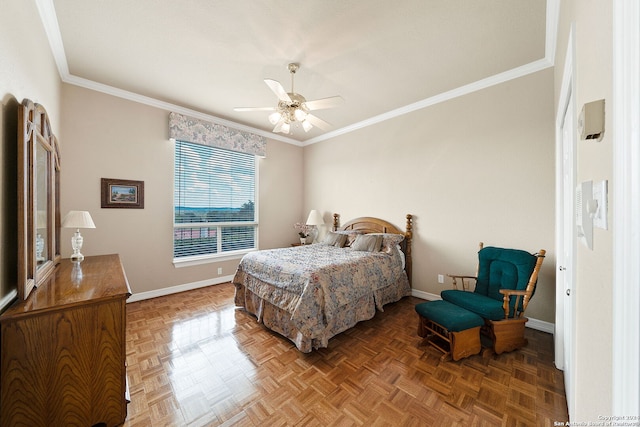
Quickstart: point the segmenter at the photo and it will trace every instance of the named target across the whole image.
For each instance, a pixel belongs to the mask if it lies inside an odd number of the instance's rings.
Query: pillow
[[[352,244],[355,240],[357,236],[357,235],[364,234],[362,231],[356,230],[338,230],[334,233],[341,234],[347,236],[346,242],[345,242],[344,246],[347,247],[351,246]]]
[[[401,259],[402,265],[402,269],[404,270],[406,266],[406,258],[404,253],[401,249],[400,245],[396,245],[396,250],[399,255]]]
[[[334,232],[329,232],[326,236],[323,242],[324,245],[335,246],[341,248],[345,245],[345,243],[347,240],[347,235]]]
[[[352,250],[360,251],[379,252],[381,245],[383,239],[381,235],[363,234],[359,234],[351,245]]]
[[[398,246],[404,239],[404,235],[400,234],[384,233],[370,233],[369,235],[382,236],[382,243],[380,251],[387,253],[391,253],[391,252],[396,250],[396,246]]]

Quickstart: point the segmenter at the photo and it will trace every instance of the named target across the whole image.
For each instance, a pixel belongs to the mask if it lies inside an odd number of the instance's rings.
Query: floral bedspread
[[[381,311],[383,305],[410,294],[410,288],[406,274],[403,269],[400,253],[367,252],[319,244],[253,252],[243,256],[233,281],[236,286],[241,285],[260,298],[290,314],[290,321],[301,334],[308,338],[326,341],[328,328],[334,334],[354,325],[336,324],[354,316],[347,316],[341,311],[354,309],[354,305],[368,312],[365,318],[373,317],[376,307]]]

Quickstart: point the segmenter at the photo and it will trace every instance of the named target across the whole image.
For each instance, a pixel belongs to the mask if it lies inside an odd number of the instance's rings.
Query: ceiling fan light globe
[[[313,128],[313,126],[308,120],[304,120],[302,123],[303,128],[305,132],[307,132]]]
[[[303,121],[306,119],[307,113],[300,108],[296,108],[294,112],[294,115],[297,121]]]
[[[281,118],[281,114],[279,112],[275,112],[271,114],[268,117],[269,122],[274,125],[279,122]]]
[[[285,122],[285,123],[282,124],[281,128],[281,132],[287,134],[290,132],[290,124]]]

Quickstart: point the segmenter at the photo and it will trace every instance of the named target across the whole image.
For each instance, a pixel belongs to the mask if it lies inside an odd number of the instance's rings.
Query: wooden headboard
[[[338,213],[333,213],[333,230],[356,230],[363,233],[383,233],[400,234],[404,235],[404,239],[401,243],[400,246],[405,256],[405,268],[410,284],[412,283],[412,265],[411,246],[413,234],[412,230],[413,224],[412,214],[406,214],[406,229],[404,232],[391,223],[385,220],[373,217],[361,217],[351,220],[340,227],[340,217]]]

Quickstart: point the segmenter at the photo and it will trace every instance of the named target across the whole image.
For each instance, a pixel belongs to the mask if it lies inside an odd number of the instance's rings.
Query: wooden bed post
[[[406,271],[410,285],[412,285],[412,238],[413,234],[412,227],[412,215],[407,213],[406,217],[405,240],[406,240],[405,253],[405,259]]]

